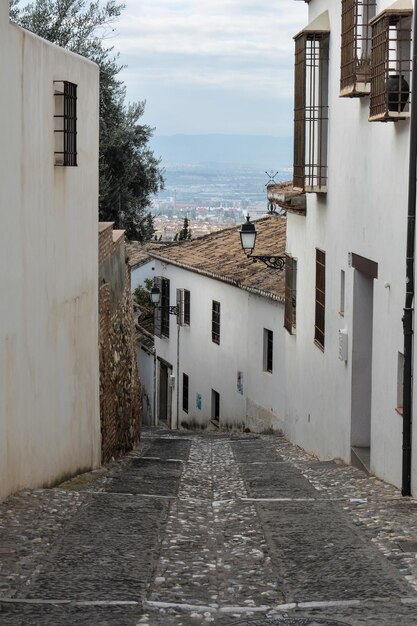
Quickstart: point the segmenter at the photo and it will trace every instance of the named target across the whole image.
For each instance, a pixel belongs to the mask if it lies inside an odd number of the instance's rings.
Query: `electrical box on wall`
[[[339,331],[339,359],[346,362],[348,359],[348,333],[347,329],[342,329],[340,330]]]

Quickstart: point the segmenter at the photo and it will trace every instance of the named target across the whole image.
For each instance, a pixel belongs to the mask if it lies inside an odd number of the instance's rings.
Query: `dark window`
[[[62,166],[77,166],[77,85],[66,81],[54,81],[55,113],[54,118],[55,124],[54,128],[55,142],[55,165]]]
[[[371,57],[372,73],[370,97],[370,121],[396,121],[409,117],[410,95],[411,61],[411,10],[401,10],[394,12],[386,10],[372,20],[372,50]]]
[[[325,343],[325,252],[324,252],[316,248],[316,277],[315,300],[315,343],[324,350]]]
[[[264,328],[263,347],[263,370],[267,372],[272,373],[273,369],[273,331]]]
[[[341,96],[353,97],[367,95],[370,91],[371,69],[371,28],[367,22],[375,16],[376,0],[342,0],[341,66],[341,79],[340,84]]]
[[[189,377],[184,372],[183,375],[183,388],[182,405],[183,411],[188,414],[189,402]]]
[[[162,336],[169,338],[169,322],[170,318],[169,314],[170,298],[170,283],[169,279],[162,278],[161,287],[161,298],[160,302],[161,310],[161,332]]]
[[[327,141],[328,119],[328,74],[329,52],[329,33],[319,33],[309,32],[300,34],[295,41],[295,79],[294,142],[294,174],[293,183],[295,187],[307,192],[325,192],[327,187]]]
[[[190,325],[190,291],[186,290],[184,290],[184,325]]]
[[[297,260],[286,254],[285,269],[285,307],[284,326],[291,335],[295,331],[296,325],[296,294],[297,272]]]
[[[217,344],[220,344],[220,303],[216,301],[212,301],[212,341]]]
[[[212,389],[212,420],[217,421],[219,421],[220,413],[220,394],[216,391]]]

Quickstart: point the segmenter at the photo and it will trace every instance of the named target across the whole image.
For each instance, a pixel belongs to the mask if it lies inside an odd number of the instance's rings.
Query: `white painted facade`
[[[169,411],[168,423],[174,428],[183,426],[210,427],[213,408],[212,389],[220,395],[220,407],[219,426],[226,428],[247,428],[255,432],[282,429],[282,420],[285,412],[283,383],[284,361],[283,304],[276,300],[251,293],[235,286],[156,259],[154,276],[162,276],[170,280],[170,305],[176,305],[176,289],[190,290],[190,326],[178,326],[176,315],[170,315],[170,339],[154,337],[157,360],[157,424],[160,413],[160,359],[172,367],[171,390],[168,394]],[[263,354],[264,328],[273,331],[273,373],[264,371]],[[212,300],[220,302],[220,346],[212,341]],[[189,376],[189,403],[188,413],[183,410],[183,373]],[[240,380],[240,390],[238,386],[238,376]]]
[[[98,352],[98,251],[97,237],[98,167],[98,69],[96,65],[45,41],[8,22],[9,3],[4,0],[0,4],[0,74],[3,86],[0,92],[0,134],[3,148],[0,153],[0,206],[2,221],[0,236],[0,287],[2,296],[0,303],[0,499],[22,488],[49,485],[69,475],[97,466],[100,461],[99,379]],[[78,85],[78,167],[54,167],[54,80],[66,80]]]
[[[350,463],[352,446],[370,446],[370,468],[372,473],[397,486],[401,486],[402,442],[402,417],[397,411],[398,354],[403,352],[402,318],[405,295],[405,274],[409,140],[410,122],[406,120],[395,123],[372,123],[368,122],[369,98],[340,98],[341,3],[334,0],[310,0],[309,5],[309,23],[327,9],[330,20],[328,171],[327,194],[307,194],[307,216],[288,214],[287,231],[287,252],[297,259],[297,330],[295,335],[285,337],[287,398],[284,430],[294,442],[324,459],[339,458]],[[326,251],[325,351],[314,345],[315,303],[315,248]],[[365,278],[362,272],[349,266],[349,253],[360,255],[378,264],[378,276],[375,280]],[[348,362],[339,359],[339,329],[346,329],[348,336]],[[417,447],[414,435],[413,488],[417,492]],[[340,314],[342,270],[345,274],[345,314]],[[377,0],[377,14],[392,3],[386,0]],[[372,375],[367,380],[366,365],[372,363]]]

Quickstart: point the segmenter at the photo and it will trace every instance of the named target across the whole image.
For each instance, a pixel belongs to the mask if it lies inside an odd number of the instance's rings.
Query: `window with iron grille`
[[[325,252],[316,248],[316,276],[315,299],[315,342],[320,348],[324,350],[325,340]]]
[[[319,33],[309,32],[298,35],[295,40],[295,99],[294,122],[294,187],[301,189],[306,192],[327,192],[327,145],[328,123],[328,75],[329,53],[329,33]]]
[[[285,267],[285,300],[284,323],[285,329],[291,334],[295,334],[296,322],[296,303],[297,281],[297,260],[286,254]]]
[[[412,12],[408,10],[391,10],[387,9],[371,20],[372,32],[372,45],[371,56],[372,72],[370,98],[370,112],[369,121],[397,121],[409,117],[410,103],[411,63],[411,18]]]
[[[220,343],[220,303],[216,301],[212,301],[212,341],[219,345]]]
[[[270,373],[272,373],[273,369],[273,331],[264,328],[263,333],[263,371]]]
[[[351,97],[363,96],[370,93],[371,69],[371,28],[368,21],[375,16],[376,8],[376,0],[342,0],[341,48],[341,67],[340,96]]]
[[[183,386],[182,405],[183,411],[188,414],[189,404],[189,377],[184,372],[183,375]]]
[[[66,81],[54,81],[54,94],[55,104],[54,127],[55,150],[54,151],[56,166],[77,166],[77,85]]]

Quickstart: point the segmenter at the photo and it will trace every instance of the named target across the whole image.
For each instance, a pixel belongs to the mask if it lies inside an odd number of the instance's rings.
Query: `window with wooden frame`
[[[371,70],[371,28],[368,22],[375,16],[376,8],[376,0],[342,0],[341,47],[341,66],[340,97],[361,97],[370,93]]]
[[[285,329],[291,334],[295,334],[296,322],[296,303],[297,281],[297,260],[286,254],[285,267],[285,300],[284,323]]]
[[[328,76],[329,54],[329,32],[303,32],[295,38],[295,94],[294,125],[294,174],[293,181],[294,187],[306,192],[327,192],[327,147],[328,125]]]
[[[189,407],[189,378],[187,374],[183,373],[183,383],[182,404],[182,408],[185,413],[188,413]]]
[[[190,326],[190,291],[183,289],[177,289],[177,306],[178,312],[177,319],[177,323],[183,326]]]
[[[273,373],[273,331],[264,328],[263,333],[263,372]]]
[[[409,117],[410,113],[411,56],[411,30],[412,10],[387,9],[371,20],[372,32],[372,47],[371,56],[372,72],[370,98],[370,110],[369,121],[397,121]]]
[[[54,141],[55,145],[54,149],[55,163],[56,166],[77,166],[77,85],[66,81],[54,81],[54,97],[55,103],[54,126]]]
[[[320,348],[324,350],[325,342],[325,252],[316,248],[316,275],[315,298],[315,334],[314,338],[315,342]]]
[[[212,301],[212,342],[213,342],[219,345],[220,343],[220,303],[216,301]]]

